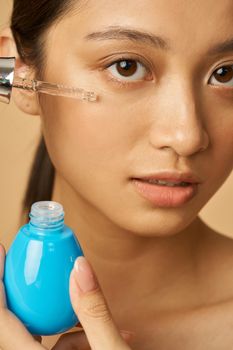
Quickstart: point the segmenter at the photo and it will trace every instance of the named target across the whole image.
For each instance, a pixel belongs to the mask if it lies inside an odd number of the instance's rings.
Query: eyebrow
[[[168,42],[163,38],[155,35],[151,33],[142,31],[135,29],[127,28],[119,26],[111,26],[106,28],[106,30],[101,31],[93,32],[85,36],[86,41],[87,40],[111,40],[115,39],[119,40],[124,39],[129,40],[133,42],[136,42],[148,44],[158,49],[167,50],[170,48]]]
[[[226,40],[223,42],[216,45],[211,48],[210,49],[207,53],[207,55],[214,55],[218,54],[225,53],[232,51],[233,51],[233,38],[229,38],[231,39]]]
[[[166,51],[171,50],[171,47],[168,39],[161,37],[149,32],[145,32],[140,30],[128,28],[120,26],[108,26],[105,30],[93,32],[85,36],[85,40],[129,40],[133,42],[137,42],[147,44],[157,49],[166,50]],[[210,56],[233,51],[233,38],[229,39],[215,45],[208,50],[207,55]]]

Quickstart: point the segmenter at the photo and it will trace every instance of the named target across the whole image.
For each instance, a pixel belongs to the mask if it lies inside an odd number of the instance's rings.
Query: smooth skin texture
[[[59,97],[40,95],[40,99],[17,90],[13,96],[18,107],[27,113],[41,116],[42,129],[50,156],[56,169],[56,175],[53,199],[63,204],[66,215],[66,223],[74,229],[87,259],[93,267],[118,329],[133,330],[136,334],[131,344],[133,349],[185,350],[228,349],[233,345],[232,324],[233,318],[233,285],[232,281],[233,265],[233,241],[208,227],[198,216],[199,212],[221,186],[231,173],[233,165],[233,76],[230,69],[233,64],[233,48],[217,52],[212,49],[233,37],[233,5],[231,0],[216,1],[212,0],[178,0],[108,1],[101,0],[97,1],[81,1],[77,10],[51,27],[46,36],[46,48],[47,60],[43,79],[107,92],[104,99],[95,104]],[[155,207],[136,193],[130,178],[167,169],[172,169],[182,172],[189,170],[199,176],[202,182],[199,186],[197,195],[189,202],[177,208],[163,208]],[[164,38],[166,49],[157,48],[146,40],[140,41],[117,38],[96,40],[90,33],[107,30],[113,26],[142,31]],[[115,65],[107,68],[113,62],[123,57],[134,59],[145,65],[137,65],[137,71],[126,78],[121,76]],[[10,34],[7,30],[2,34],[1,52],[16,55]],[[213,74],[222,67],[228,67],[229,71],[227,76]],[[17,63],[23,73],[24,68],[19,59]],[[131,97],[135,103],[129,103]],[[137,100],[135,96],[143,97]]]

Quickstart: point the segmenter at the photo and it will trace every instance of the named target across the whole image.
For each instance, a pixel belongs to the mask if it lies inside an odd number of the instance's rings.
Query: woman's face
[[[46,37],[47,65],[43,79],[76,87],[85,87],[98,93],[100,98],[97,102],[87,102],[69,98],[41,95],[41,114],[43,131],[50,156],[57,170],[74,190],[80,207],[84,204],[119,227],[143,235],[169,235],[185,228],[194,220],[200,210],[220,187],[231,172],[233,162],[233,0],[214,1],[210,0],[156,0],[130,1],[91,0],[77,2],[81,7],[51,27]],[[141,196],[135,188],[132,178],[149,175],[164,170],[172,170],[182,172],[190,171],[198,176],[202,183],[198,185],[198,191],[192,199],[176,207],[163,207],[155,204]],[[221,45],[227,41],[229,45]]]

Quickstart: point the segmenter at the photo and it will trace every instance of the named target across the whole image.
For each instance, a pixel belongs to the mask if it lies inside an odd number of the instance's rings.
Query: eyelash
[[[135,62],[143,67],[148,74],[149,72],[150,77],[152,77],[152,74],[150,70],[153,68],[148,64],[150,63],[145,63],[144,61],[134,57],[121,56],[123,57],[118,58],[118,59],[108,63],[109,64],[105,65],[103,69],[106,70],[111,67],[121,62],[127,61],[126,62],[132,61],[130,62]],[[111,74],[108,75],[108,80],[112,82],[117,84],[118,86],[122,86],[122,87],[134,85],[135,86],[138,82],[139,84],[143,81],[141,80],[129,81],[118,79]],[[144,79],[144,81],[148,81],[149,80],[151,81],[153,79]]]
[[[123,56],[118,59],[111,62],[104,66],[104,70],[109,70],[107,69],[121,62],[126,61],[136,62],[136,63],[141,65],[145,70],[148,73],[152,76],[152,73],[150,71],[151,67],[149,68],[146,63],[139,59],[131,56],[132,57],[130,57]],[[108,75],[108,80],[116,84],[121,87],[125,87],[134,85],[142,83],[142,80],[129,81],[125,80],[118,79],[111,74]],[[208,84],[215,72],[216,72],[222,68],[227,68],[232,67],[233,70],[233,64],[229,64],[221,66],[220,66],[214,70],[209,79]],[[219,81],[219,84],[211,84],[209,85],[220,87],[224,87],[224,85],[227,85],[228,81],[226,84],[222,83],[222,85]],[[229,90],[233,89],[233,85],[232,83],[232,87],[224,88]],[[144,79],[144,81],[148,81],[149,80],[148,79]],[[152,80],[153,79],[149,79],[151,82]]]

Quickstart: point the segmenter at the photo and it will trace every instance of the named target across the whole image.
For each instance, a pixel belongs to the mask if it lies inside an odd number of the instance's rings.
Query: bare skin
[[[198,218],[198,213],[216,192],[231,173],[233,164],[233,84],[231,76],[223,82],[212,74],[218,68],[233,64],[233,50],[207,55],[210,49],[233,36],[232,14],[233,10],[232,0],[217,2],[210,0],[170,1],[159,0],[133,1],[113,1],[99,0],[98,4],[93,1],[81,2],[81,8],[51,27],[47,35],[47,65],[43,79],[73,86],[86,86],[94,90],[100,88],[105,92],[105,99],[95,104],[51,96],[29,97],[19,91],[14,93],[15,102],[25,113],[41,115],[42,129],[51,159],[56,169],[56,179],[52,199],[64,204],[66,224],[73,228],[88,260],[92,264],[118,327],[137,332],[131,349],[156,350],[197,350],[216,349],[229,350],[233,341],[231,325],[233,287],[232,280],[233,261],[232,257],[233,241],[208,227]],[[176,208],[160,208],[140,197],[133,187],[130,178],[165,169],[172,169],[183,172],[188,170],[198,175],[201,180],[196,196],[190,201]],[[151,85],[148,75],[136,79],[133,75],[128,78],[132,83],[120,87],[108,77],[110,73],[120,79],[114,70],[103,70],[103,61],[110,62],[109,57],[119,59],[119,52],[127,56],[140,57],[149,62],[155,82]],[[125,39],[91,40],[83,39],[89,34],[114,25],[119,25],[149,32],[167,39],[172,50],[155,49],[144,42],[129,41]]]
[[[102,242],[93,227],[93,236],[82,220],[82,216],[78,215],[79,221],[76,228],[74,224],[76,214],[69,203],[73,203],[72,191],[58,175],[56,177],[53,199],[64,204],[66,211],[66,222],[73,228],[86,256],[94,268],[102,287],[115,321],[119,328],[131,330],[136,334],[131,343],[133,349],[174,349],[174,344],[176,349],[228,349],[233,340],[231,326],[233,319],[233,286],[232,282],[233,264],[232,256],[233,242],[231,238],[222,235],[208,227],[199,217],[189,226],[189,230],[170,237],[162,238],[156,240],[145,238],[150,242],[144,253],[139,249],[139,253],[135,255],[136,249],[125,251],[126,246],[124,242],[116,251],[116,240],[114,245],[107,245],[108,240],[107,235]],[[191,227],[193,228],[191,240]],[[83,223],[85,229],[81,229]]]

